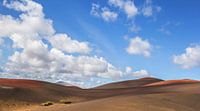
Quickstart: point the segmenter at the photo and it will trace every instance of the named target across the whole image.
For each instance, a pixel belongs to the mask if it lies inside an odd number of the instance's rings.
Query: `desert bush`
[[[63,99],[59,101],[60,103],[65,104],[71,104],[72,102],[66,99]]]
[[[40,105],[44,106],[48,106],[53,105],[53,102],[49,101],[43,103]]]

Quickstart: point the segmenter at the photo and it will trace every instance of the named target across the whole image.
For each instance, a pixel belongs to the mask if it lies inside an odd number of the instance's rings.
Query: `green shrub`
[[[44,106],[48,106],[53,105],[53,102],[49,101],[43,103],[40,105]]]

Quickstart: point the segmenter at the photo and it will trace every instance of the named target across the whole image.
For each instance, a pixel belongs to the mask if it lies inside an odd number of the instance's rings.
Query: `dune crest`
[[[163,81],[152,83],[145,85],[143,86],[157,86],[170,85],[174,85],[177,84],[175,85],[182,84],[189,84],[196,83],[200,83],[200,81],[196,80],[184,79],[182,80],[169,80]]]
[[[3,86],[9,87],[22,88],[33,88],[36,87],[34,88],[41,87],[40,83],[41,81],[32,80],[18,79],[11,79],[1,78],[0,81],[0,85]]]

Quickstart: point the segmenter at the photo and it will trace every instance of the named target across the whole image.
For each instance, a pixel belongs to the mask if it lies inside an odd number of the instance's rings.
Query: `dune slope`
[[[149,94],[147,95],[143,95],[135,96],[129,95],[119,96],[108,98],[85,102],[69,105],[56,105],[48,107],[36,107],[30,111],[57,111],[55,110],[64,111],[197,111],[200,107],[200,96],[196,94]]]

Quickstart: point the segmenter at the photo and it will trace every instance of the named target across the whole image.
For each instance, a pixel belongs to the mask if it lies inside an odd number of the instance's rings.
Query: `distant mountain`
[[[66,86],[75,86],[71,84],[63,81],[59,81],[55,83],[61,85]]]

